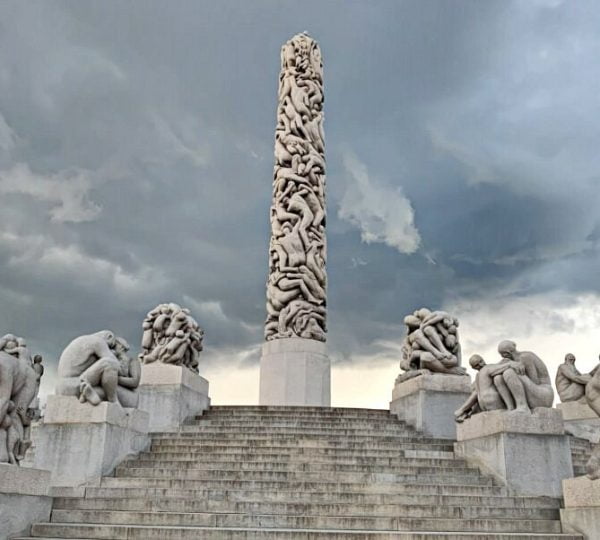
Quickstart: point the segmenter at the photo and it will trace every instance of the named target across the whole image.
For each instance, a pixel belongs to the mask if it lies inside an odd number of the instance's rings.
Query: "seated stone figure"
[[[494,410],[512,410],[526,412],[538,407],[551,407],[554,395],[548,371],[542,360],[532,352],[525,351],[521,352],[517,350],[514,342],[506,340],[501,342],[497,348],[502,358],[501,362],[497,364],[487,365],[479,355],[473,355],[470,360],[471,366],[478,371],[472,394],[459,410],[455,412],[456,421],[460,422],[479,412]]]
[[[28,435],[28,427],[31,421],[30,406],[37,396],[38,386],[38,375],[32,366],[32,360],[24,340],[9,334],[0,338],[0,463],[7,463],[18,464],[31,444]]]
[[[585,401],[585,394],[586,386],[590,381],[597,368],[589,374],[581,374],[578,370],[575,365],[576,358],[573,354],[569,353],[565,357],[565,361],[558,368],[555,380],[556,388],[562,402]]]
[[[137,398],[133,397],[132,393],[139,384],[139,374],[127,357],[126,352],[129,348],[126,341],[105,330],[94,334],[81,336],[75,339],[65,348],[60,357],[58,368],[59,381],[56,394],[76,396],[82,403],[87,401],[93,405],[97,405],[103,401],[118,403],[124,406],[129,407],[137,405]]]

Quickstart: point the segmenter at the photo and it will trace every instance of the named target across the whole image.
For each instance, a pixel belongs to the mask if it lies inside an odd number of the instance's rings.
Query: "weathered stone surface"
[[[139,408],[149,413],[149,432],[172,431],[178,431],[181,425],[187,420],[202,413],[210,407],[209,384],[207,380],[183,366],[170,365],[162,363],[145,364],[142,369],[142,376],[140,388],[140,399]]]
[[[456,439],[456,424],[454,420],[454,412],[470,393],[469,377],[465,376],[434,374],[423,374],[411,379],[396,384],[392,393],[392,400],[390,404],[390,412],[416,429],[429,436],[439,438]]]
[[[595,540],[600,538],[600,481],[591,479],[584,477],[570,478],[563,481],[564,504],[565,508],[561,510],[561,520],[563,524],[563,530],[566,532],[574,532],[583,534],[586,540]]]
[[[592,419],[596,420],[600,418],[596,414],[585,402],[577,401],[573,401],[571,402],[565,402],[557,404],[556,407],[562,414],[564,421],[588,420]]]
[[[0,540],[4,540],[22,534],[27,534],[32,523],[49,520],[52,506],[52,499],[49,494],[50,471],[19,467],[8,464],[0,464]]]
[[[270,341],[263,344],[260,371],[259,405],[330,406],[330,361],[327,355],[325,343],[313,340],[308,340],[300,338],[289,338]]]
[[[592,480],[584,476],[574,478],[570,478],[563,481],[563,490],[564,504],[566,508],[577,507],[596,507],[600,509],[600,482],[596,480]]]
[[[568,438],[564,433],[562,417],[559,411],[553,409],[541,408],[534,410],[534,414],[506,411],[494,411],[477,414],[457,426],[457,442],[455,446],[456,454],[466,459],[471,465],[475,465],[488,474],[492,474],[517,494],[541,496],[545,495],[559,497],[562,489],[561,481],[573,475],[572,459]]]
[[[76,486],[86,484],[98,484],[102,476],[109,474],[125,459],[146,449],[150,443],[148,435],[148,413],[137,409],[123,409],[119,404],[104,402],[96,406],[80,402],[75,397],[59,396],[49,396],[44,421],[36,430],[36,445],[35,466],[52,472],[51,482],[52,486]]]
[[[537,408],[531,413],[515,411],[490,411],[475,415],[457,426],[457,440],[460,441],[478,438],[499,433],[518,433],[548,435],[553,434],[560,435],[564,434],[564,426],[562,417],[559,411],[547,408]]]

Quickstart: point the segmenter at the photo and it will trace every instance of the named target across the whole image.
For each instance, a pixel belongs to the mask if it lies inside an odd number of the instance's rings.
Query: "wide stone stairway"
[[[454,455],[452,442],[427,438],[395,419],[385,410],[351,409],[340,408],[217,406],[176,433],[155,434],[150,450],[118,467],[113,476],[104,478],[99,487],[87,487],[82,498],[55,498],[51,522],[34,524],[31,534],[34,538],[147,540],[152,539],[438,539],[581,539],[576,535],[561,534],[559,515],[560,500],[549,498],[516,497]]]

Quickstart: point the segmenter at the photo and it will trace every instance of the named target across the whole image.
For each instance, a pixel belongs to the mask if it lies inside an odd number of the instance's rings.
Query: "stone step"
[[[228,455],[219,456],[218,460],[213,458],[206,460],[203,453],[151,452],[123,463],[122,467],[135,466],[136,461],[170,461],[176,459],[194,460],[198,469],[222,469],[269,470],[298,470],[353,472],[401,472],[405,469],[415,469],[423,473],[425,468],[458,469],[470,469],[466,462],[459,459],[455,460],[429,459],[424,458],[420,459],[408,458],[403,459],[391,458],[374,458],[360,461],[328,459],[313,460],[302,456],[289,457],[274,455],[265,459],[249,459],[245,456],[237,456],[233,458]]]
[[[186,426],[201,426],[221,428],[248,427],[280,427],[285,428],[290,427],[294,428],[309,427],[309,428],[318,427],[323,429],[358,428],[370,428],[375,426],[380,427],[392,428],[409,433],[417,433],[416,430],[401,422],[392,417],[384,419],[325,419],[321,418],[315,419],[303,419],[279,417],[248,419],[230,419],[202,417],[202,419],[189,423],[183,424]]]
[[[245,513],[248,508],[271,506],[274,510],[286,508],[286,512],[272,512],[275,513],[294,513],[295,509],[301,507],[325,506],[330,507],[368,507],[377,508],[389,506],[471,507],[482,506],[507,509],[551,509],[557,511],[560,507],[560,499],[536,497],[513,497],[470,495],[402,495],[378,494],[340,494],[325,492],[295,492],[266,494],[262,491],[210,490],[203,499],[162,498],[154,499],[145,497],[125,499],[121,498],[95,498],[88,495],[84,498],[56,498],[54,508],[61,509],[93,509],[179,511],[191,512],[202,511],[217,511],[224,508],[231,509],[231,505]]]
[[[288,500],[290,496],[306,497],[314,493],[315,497],[325,492],[333,497],[350,501],[366,501],[372,496],[381,496],[392,497],[398,495],[419,496],[423,495],[450,496],[509,496],[504,486],[460,484],[451,485],[435,483],[371,485],[364,486],[358,485],[359,489],[350,489],[358,486],[351,484],[337,483],[302,483],[240,482],[224,481],[222,482],[204,482],[200,488],[194,489],[167,487],[129,487],[86,487],[86,497],[95,498],[135,498],[139,497],[158,498],[167,498],[200,499],[220,493],[230,493],[234,491],[241,493],[263,492],[263,500]]]
[[[431,474],[384,474],[380,473],[366,474],[349,473],[342,475],[319,473],[292,473],[236,471],[197,471],[190,469],[188,475],[184,475],[184,479],[174,478],[174,471],[167,469],[139,468],[126,470],[126,476],[106,477],[102,478],[101,485],[106,486],[128,487],[130,485],[148,485],[152,484],[156,487],[193,487],[193,484],[206,485],[220,482],[224,484],[229,482],[242,484],[247,483],[265,484],[274,488],[292,489],[291,486],[316,485],[344,486],[355,491],[360,491],[366,485],[393,486],[399,483],[417,483],[421,482],[427,484],[489,486],[494,485],[493,479],[483,476],[477,470],[471,474],[441,475]]]
[[[252,405],[220,405],[212,406],[203,414],[227,414],[246,415],[259,413],[264,414],[274,413],[277,414],[289,414],[292,416],[297,416],[304,413],[309,413],[319,415],[327,415],[329,414],[367,416],[376,415],[385,416],[390,414],[388,409],[369,409],[365,408],[331,407],[297,406],[274,406]]]
[[[559,518],[559,510],[555,508],[485,506],[433,505],[365,504],[336,504],[252,502],[222,501],[208,500],[196,501],[169,500],[167,504],[163,501],[150,501],[142,499],[127,500],[95,499],[77,499],[55,504],[53,517],[57,516],[57,511],[92,510],[117,511],[197,513],[202,512],[225,513],[294,515],[327,516],[385,516],[455,518],[477,519],[488,518],[543,519],[555,520]],[[52,521],[65,521],[59,518]]]
[[[74,540],[82,540],[85,533],[85,539],[140,540],[184,540],[201,538],[205,540],[407,540],[574,540],[583,540],[581,535],[553,533],[518,533],[462,532],[376,531],[356,531],[301,529],[228,528],[196,527],[182,531],[176,527],[112,526],[105,532],[95,525],[87,524],[68,525],[40,524],[33,527],[32,532],[38,540],[47,540],[59,538]],[[13,540],[33,540],[34,537],[20,537]],[[98,534],[98,536],[88,536],[92,534]]]
[[[165,512],[139,512],[58,510],[52,514],[53,524],[59,527],[64,523],[79,524],[87,523],[98,524],[99,529],[108,528],[112,525],[137,525],[182,527],[182,531],[189,527],[207,526],[213,527],[312,528],[320,529],[373,530],[473,531],[506,532],[540,532],[561,533],[560,521],[555,520],[501,519],[424,518],[386,517],[324,516],[299,516],[264,514],[181,513]]]
[[[424,440],[426,438],[419,434],[409,432],[399,429],[395,426],[338,428],[322,428],[318,426],[306,427],[296,427],[290,426],[286,427],[262,425],[263,426],[252,426],[240,427],[233,429],[215,426],[182,426],[178,433],[193,433],[201,435],[217,435],[221,436],[250,434],[248,435],[272,436],[333,437],[357,437],[364,436],[389,437],[407,439],[415,439]]]

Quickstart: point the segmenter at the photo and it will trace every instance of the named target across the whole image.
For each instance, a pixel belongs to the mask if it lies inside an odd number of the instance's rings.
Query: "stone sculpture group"
[[[267,320],[265,326],[265,338],[269,340],[292,337],[301,337],[325,342],[326,336],[326,301],[325,176],[324,140],[322,127],[323,119],[323,87],[321,54],[317,43],[305,33],[296,36],[283,46],[281,56],[282,68],[279,85],[279,99],[275,140],[275,160],[271,217],[271,237],[269,251],[269,277],[267,283]]]
[[[403,318],[407,333],[402,343],[400,367],[403,371],[395,381],[398,383],[424,373],[434,373],[458,375],[466,375],[466,371],[461,365],[462,358],[458,332],[459,320],[444,311],[431,311],[426,308],[422,308]]]
[[[168,364],[184,366],[198,374],[198,357],[203,348],[203,331],[191,315],[189,310],[174,303],[168,303],[159,305],[148,313],[143,323],[142,352],[139,359],[146,364],[158,361]]]
[[[32,358],[24,339],[8,333],[0,339],[0,463],[9,463],[18,465],[31,445],[30,434],[31,421],[40,414],[37,408],[37,396],[43,371],[42,360],[41,356],[36,355]]]

